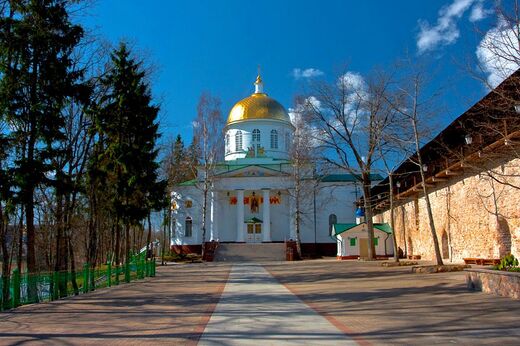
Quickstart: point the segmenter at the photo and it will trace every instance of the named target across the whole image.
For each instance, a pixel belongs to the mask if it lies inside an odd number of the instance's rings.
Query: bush
[[[499,264],[493,268],[497,270],[510,271],[520,272],[519,261],[512,254],[508,254],[502,258]]]

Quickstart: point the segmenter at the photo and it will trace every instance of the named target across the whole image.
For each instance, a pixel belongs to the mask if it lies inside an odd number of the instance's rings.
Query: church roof
[[[197,179],[191,179],[193,180],[189,180],[178,184],[178,186],[195,186],[197,182]]]
[[[321,175],[319,178],[321,182],[353,182],[360,181],[361,177],[358,175],[351,174],[347,173],[343,173],[345,174],[335,174]],[[370,175],[371,181],[379,181],[384,180],[382,176],[378,174],[372,174]]]

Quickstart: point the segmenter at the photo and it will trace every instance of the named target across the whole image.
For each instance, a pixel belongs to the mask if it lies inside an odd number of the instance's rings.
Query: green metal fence
[[[156,270],[156,260],[149,260],[141,256],[132,257],[131,261],[121,265],[113,265],[109,262],[102,266],[94,268],[86,262],[81,271],[71,272],[53,272],[33,274],[21,273],[15,268],[9,277],[0,276],[0,310],[5,310],[28,304],[56,300],[65,297],[89,292],[99,288],[108,287],[124,282],[129,282],[155,276]]]

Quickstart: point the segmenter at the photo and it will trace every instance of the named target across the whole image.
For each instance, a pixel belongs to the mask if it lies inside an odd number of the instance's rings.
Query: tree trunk
[[[2,251],[2,292],[1,292],[3,300],[0,303],[1,308],[5,308],[8,307],[10,290],[9,291],[10,267],[10,259],[9,252],[7,248],[7,237],[8,227],[9,221],[5,220],[4,222],[3,212],[3,208],[0,202],[0,243]]]
[[[204,186],[203,197],[202,219],[202,239],[201,243],[202,243],[201,253],[202,259],[204,259],[205,253],[205,248],[206,232],[206,228],[207,216],[206,218],[207,210],[207,202],[208,188],[208,184],[205,180]]]
[[[28,286],[27,290],[28,295],[28,299],[30,303],[34,303],[38,302],[37,285],[36,277],[37,271],[36,265],[35,250],[35,237],[34,214],[34,189],[29,190],[31,191],[25,192],[28,194],[27,201],[25,205],[26,213],[26,220],[27,250],[27,260],[28,282]]]
[[[76,266],[74,250],[72,246],[70,235],[67,235],[67,239],[69,254],[70,261],[71,275],[71,280],[73,288],[74,294],[77,295],[79,294],[79,288],[76,279]]]
[[[23,268],[22,269],[23,263],[23,238],[24,222],[23,224],[24,218],[24,212],[25,210],[22,204],[20,207],[20,215],[18,231],[18,246],[17,263],[17,267],[20,273],[22,272]]]
[[[68,259],[67,259],[69,252],[67,239],[64,234],[63,221],[63,197],[58,191],[56,194],[56,227],[57,231],[56,236],[56,250],[55,265],[54,270],[59,273],[60,280],[58,282],[59,297],[62,298],[67,296],[67,282],[65,273],[68,269]]]
[[[148,230],[146,244],[146,249],[145,258],[147,258],[147,259],[152,257],[150,251],[151,253],[151,246],[150,248],[151,242],[151,236],[152,232],[151,219],[150,213],[148,213],[147,222],[148,220]]]
[[[441,254],[435,226],[433,216],[431,205],[425,182],[425,177],[423,165],[422,158],[420,151],[419,142],[419,136],[418,132],[416,119],[412,119],[412,122],[415,140],[416,151],[417,155],[422,186],[425,199],[430,229],[433,242],[436,260],[437,265],[443,265],[442,255]]]
[[[390,207],[389,205],[390,211],[390,224],[392,231],[393,240],[394,260],[395,262],[399,262],[399,258],[397,242],[397,238],[395,230],[395,223],[394,218],[395,220],[394,209],[393,188],[393,177],[391,173],[389,175],[389,195]]]
[[[371,181],[369,173],[363,171],[362,175],[363,187],[364,200],[365,216],[365,220],[367,224],[368,249],[368,260],[376,260],[376,254],[375,250],[374,241],[373,217],[371,203],[370,204],[371,194],[370,190],[371,188]]]

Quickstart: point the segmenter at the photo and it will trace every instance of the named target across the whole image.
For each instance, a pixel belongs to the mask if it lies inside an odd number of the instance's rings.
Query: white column
[[[296,211],[294,196],[293,198],[292,193],[289,193],[288,197],[289,199],[289,217],[290,233],[290,237],[292,240],[296,240],[296,225],[295,221]]]
[[[271,242],[270,215],[270,193],[269,189],[264,189],[262,190],[263,196],[263,222],[262,226],[263,228],[262,230],[263,242]]]
[[[210,236],[210,241],[217,240],[218,238],[218,209],[217,211],[218,205],[218,192],[216,191],[211,191],[211,196],[210,215],[211,221]]]
[[[237,196],[237,233],[236,242],[244,242],[244,190],[236,190]]]

